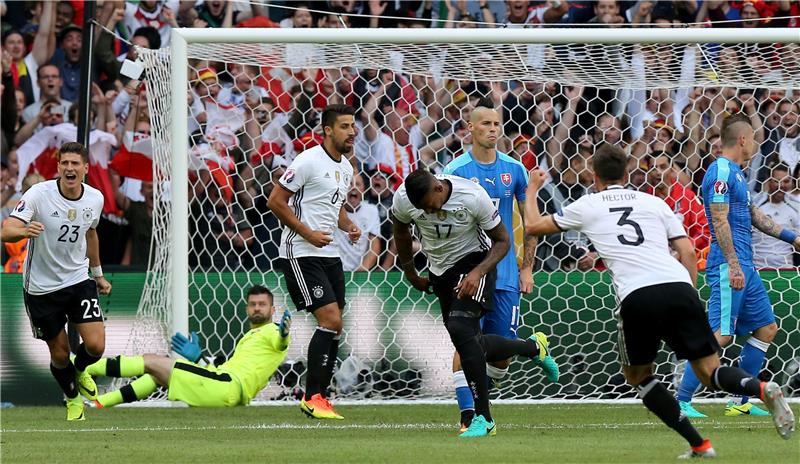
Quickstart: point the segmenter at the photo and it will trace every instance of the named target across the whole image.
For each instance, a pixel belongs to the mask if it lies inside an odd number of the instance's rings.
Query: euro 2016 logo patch
[[[320,299],[323,296],[324,292],[322,287],[321,286],[317,286],[313,288],[313,294],[316,299]]]
[[[512,182],[512,177],[510,173],[502,173],[500,177],[503,184],[507,186],[510,186]]]
[[[17,205],[16,210],[18,212],[22,212],[25,208],[25,202],[24,200],[20,200]]]
[[[714,185],[714,193],[718,195],[725,195],[728,191],[728,186],[726,182],[724,181],[716,181]]]
[[[284,173],[282,181],[286,183],[291,183],[295,177],[295,172],[293,169],[289,169]]]

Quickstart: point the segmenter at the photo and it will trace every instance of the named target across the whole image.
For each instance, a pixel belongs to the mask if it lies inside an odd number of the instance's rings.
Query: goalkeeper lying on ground
[[[238,342],[232,357],[222,365],[201,367],[194,363],[154,354],[146,354],[142,356],[120,356],[102,359],[87,368],[86,372],[94,376],[123,377],[140,377],[118,390],[100,395],[95,402],[98,409],[148,398],[160,385],[168,388],[168,399],[185,402],[191,406],[210,407],[245,405],[266,386],[270,378],[285,358],[290,340],[289,333],[291,318],[289,311],[285,311],[279,325],[271,322],[274,311],[272,294],[266,287],[255,285],[247,291],[247,315],[252,327]],[[191,360],[197,361],[202,357],[196,335],[190,340],[181,334],[173,336],[173,350]]]

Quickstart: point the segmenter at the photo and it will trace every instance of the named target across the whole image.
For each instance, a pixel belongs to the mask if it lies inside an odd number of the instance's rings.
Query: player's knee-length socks
[[[75,398],[78,394],[77,385],[75,379],[76,372],[74,366],[69,359],[67,364],[64,368],[59,368],[51,364],[50,369],[53,376],[68,399],[69,398]]]
[[[332,338],[328,356],[327,370],[325,371],[325,375],[320,386],[321,392],[325,397],[327,387],[328,388],[330,386],[336,365],[341,335],[337,334]]]
[[[685,402],[690,402],[694,394],[700,385],[700,381],[694,372],[689,361],[686,361],[686,367],[677,392],[677,400]]]
[[[740,357],[739,367],[753,377],[758,377],[763,365],[766,354],[769,347],[769,343],[757,339],[751,336],[747,341],[741,352]],[[741,399],[742,404],[748,402],[749,397],[745,395]]]
[[[761,383],[757,376],[757,371],[755,374],[736,367],[724,366],[720,366],[711,374],[711,385],[714,389],[745,397],[760,397],[760,387]],[[677,399],[680,401],[691,401],[692,395],[700,384],[700,380],[696,376],[692,369],[688,361],[686,369],[678,391]]]
[[[87,366],[95,363],[101,359],[102,353],[98,356],[91,354],[87,351],[84,343],[81,343],[77,350],[76,356],[74,361],[75,369],[82,372],[86,370]]]
[[[310,399],[313,395],[322,393],[323,388],[328,385],[323,386],[323,383],[327,378],[329,382],[329,369],[332,369],[332,365],[335,361],[330,359],[331,348],[336,332],[332,330],[318,326],[315,331],[309,343],[308,356],[308,364],[306,381],[305,398],[306,400]],[[337,354],[338,352],[338,342],[337,344]]]
[[[104,358],[87,367],[87,371],[90,375],[97,376],[102,376],[120,378],[134,377],[143,375],[145,372],[143,356],[127,356],[121,355],[114,358]]]
[[[492,420],[489,407],[488,390],[486,379],[486,359],[483,347],[479,341],[480,335],[480,327],[478,318],[456,317],[451,316],[446,323],[446,327],[452,342],[461,359],[462,368],[468,384],[471,388],[475,399],[475,415],[481,415],[488,421]]]
[[[103,407],[109,407],[124,403],[128,403],[144,399],[150,396],[158,387],[158,386],[153,376],[146,374],[140,377],[129,384],[124,386],[118,390],[109,392],[99,396],[97,400]]]
[[[663,384],[659,382],[653,377],[649,375],[637,388],[645,406],[663,421],[666,425],[675,430],[688,441],[691,446],[696,447],[703,444],[703,438],[697,431],[690,422],[688,418],[682,415],[678,402],[669,392]]]

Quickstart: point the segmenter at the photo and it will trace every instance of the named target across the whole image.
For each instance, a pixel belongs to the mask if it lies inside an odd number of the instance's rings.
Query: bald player
[[[488,194],[497,209],[510,237],[514,237],[513,227],[515,215],[514,200],[518,202],[520,215],[523,211],[529,174],[521,163],[496,149],[497,142],[502,135],[502,126],[498,112],[494,109],[491,100],[483,98],[478,101],[468,123],[468,129],[472,137],[473,147],[449,163],[443,173],[468,179],[482,187]],[[494,310],[485,314],[481,320],[482,334],[497,335],[510,339],[516,339],[520,313],[521,293],[530,293],[533,288],[532,274],[537,240],[536,236],[526,234],[523,243],[523,258],[521,270],[518,266],[513,242],[508,252],[497,265],[497,276],[494,297]],[[474,414],[473,397],[462,370],[459,355],[455,352],[453,364],[453,379],[461,415],[461,431],[467,430]],[[510,358],[487,363],[487,374],[496,384],[507,374]],[[540,364],[549,380],[555,382],[558,378],[558,368],[553,359],[549,355]]]
[[[711,245],[706,268],[706,278],[711,290],[708,306],[709,323],[720,346],[730,345],[734,335],[749,336],[741,352],[739,366],[750,375],[757,377],[762,367],[766,353],[778,329],[768,295],[752,260],[751,227],[791,244],[800,251],[800,239],[795,231],[783,229],[751,202],[747,181],[742,170],[757,149],[754,139],[754,131],[747,116],[736,113],[724,120],[721,133],[722,155],[709,166],[703,181],[701,191],[704,201],[706,216],[711,218]],[[677,395],[683,413],[688,417],[707,417],[691,406],[691,399],[700,382],[688,364]],[[748,402],[748,397],[727,403],[725,416],[751,415],[770,415]]]

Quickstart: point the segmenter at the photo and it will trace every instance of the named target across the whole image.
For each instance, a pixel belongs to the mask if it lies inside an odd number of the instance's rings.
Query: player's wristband
[[[91,273],[94,278],[102,277],[103,273],[102,266],[96,266],[90,268]]]
[[[790,244],[794,243],[798,236],[799,235],[795,232],[791,230],[787,229],[782,229],[779,235],[779,239]]]

